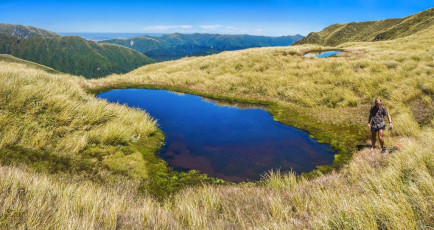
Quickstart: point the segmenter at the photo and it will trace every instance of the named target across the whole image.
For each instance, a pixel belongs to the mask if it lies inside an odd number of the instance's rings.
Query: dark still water
[[[166,142],[159,155],[174,168],[180,170],[195,169],[212,176],[235,182],[258,180],[267,170],[276,169],[287,171],[292,170],[298,173],[305,172],[315,169],[315,166],[329,164],[333,161],[334,152],[329,145],[321,144],[309,137],[308,133],[280,123],[273,120],[272,116],[265,110],[257,108],[241,108],[218,105],[214,102],[206,100],[198,96],[174,93],[166,90],[138,89],[118,89],[98,94],[97,97],[145,110],[153,117],[157,119],[160,127],[166,135]]]

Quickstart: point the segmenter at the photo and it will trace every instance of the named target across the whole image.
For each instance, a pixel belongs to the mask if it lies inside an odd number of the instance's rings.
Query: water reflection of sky
[[[308,53],[303,56],[308,57],[313,57],[313,56],[321,58],[329,57],[337,54],[341,53],[341,51],[324,51],[326,52],[318,53]]]
[[[309,171],[319,165],[330,164],[333,160],[333,153],[329,145],[321,144],[309,137],[308,133],[280,123],[273,120],[272,116],[265,110],[257,108],[240,109],[232,106],[221,106],[197,96],[185,94],[177,94],[164,90],[140,89],[119,89],[98,94],[97,97],[146,110],[149,114],[157,119],[160,127],[166,135],[166,142],[160,154],[172,167],[182,170],[195,169],[213,176],[236,182],[242,181],[257,180],[262,174],[271,169],[292,170],[298,173]]]

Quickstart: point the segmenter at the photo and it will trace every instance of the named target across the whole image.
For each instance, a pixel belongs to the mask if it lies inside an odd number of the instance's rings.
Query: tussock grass
[[[228,52],[201,58],[185,58],[181,60],[159,63],[142,67],[124,75],[112,75],[106,78],[88,81],[87,87],[93,90],[131,85],[136,86],[152,86],[156,85],[160,87],[186,89],[194,92],[210,94],[230,98],[264,101],[286,105],[296,105],[309,108],[309,115],[334,123],[334,116],[327,117],[322,113],[330,111],[343,112],[349,108],[359,109],[355,117],[351,117],[351,123],[364,124],[367,116],[366,107],[371,104],[374,98],[381,97],[393,116],[403,113],[405,117],[413,117],[408,105],[410,101],[420,98],[432,98],[433,92],[432,74],[433,50],[432,30],[426,30],[422,33],[397,40],[371,43],[348,43],[339,47],[347,51],[333,58],[307,58],[302,55],[310,50],[317,50],[318,46],[309,45],[288,47],[251,49],[233,52]],[[414,135],[417,124],[413,119],[401,119],[406,125],[395,127],[399,134]],[[323,50],[331,47],[322,47]]]
[[[350,228],[361,229],[387,228],[392,229],[412,229],[433,226],[432,212],[434,207],[432,198],[434,193],[433,180],[433,134],[432,130],[420,134],[416,140],[412,138],[404,138],[400,141],[405,145],[403,150],[393,155],[383,156],[369,150],[360,151],[355,155],[354,160],[338,173],[329,174],[312,180],[296,179],[293,173],[283,174],[271,173],[265,178],[263,187],[250,186],[244,187],[206,187],[200,190],[187,190],[180,194],[175,204],[183,208],[175,212],[187,219],[186,223],[193,227],[219,226],[223,229],[228,228],[250,228],[307,229],[311,228],[340,229]],[[203,225],[204,218],[208,222]]]
[[[157,127],[155,120],[146,113],[138,109],[133,109],[123,105],[108,103],[86,93],[81,86],[85,83],[86,79],[64,74],[53,74],[45,69],[31,63],[15,63],[9,59],[4,62],[0,61],[0,124],[0,164],[25,164],[38,171],[56,174],[78,174],[100,183],[112,183],[114,175],[121,175],[140,181],[140,191],[150,194],[159,200],[165,199],[185,186],[193,186],[203,183],[224,183],[221,179],[210,178],[196,171],[180,172],[173,171],[156,153],[163,144],[164,138],[162,133]]]
[[[283,173],[278,170],[276,171],[272,170],[263,175],[262,181],[265,183],[265,186],[274,189],[290,189],[296,186],[297,184],[297,175],[293,172],[289,172]],[[303,178],[303,177],[299,177],[298,180],[304,179]]]
[[[64,229],[319,229],[421,229],[434,227],[434,179],[434,135],[432,113],[433,83],[432,79],[434,30],[430,29],[406,38],[374,43],[347,43],[337,47],[347,52],[333,58],[321,59],[301,57],[305,52],[333,47],[302,46],[254,49],[223,53],[203,58],[188,58],[176,61],[145,66],[125,75],[114,75],[100,80],[89,80],[64,74],[50,73],[30,65],[0,61],[0,211],[0,228],[21,229]],[[277,120],[309,130],[315,136],[333,145],[342,151],[356,144],[350,141],[364,140],[369,131],[363,129],[373,97],[381,97],[394,118],[394,133],[386,132],[386,142],[389,146],[398,142],[402,149],[390,155],[382,155],[376,150],[349,151],[355,155],[337,155],[337,159],[347,158],[340,163],[341,169],[324,174],[318,171],[315,178],[291,173],[269,172],[261,182],[235,185],[196,185],[208,179],[192,172],[175,174],[154,154],[162,144],[163,138],[154,121],[145,112],[99,100],[87,93],[112,88],[130,86],[167,88],[225,99],[231,99],[268,104],[270,111]],[[159,192],[170,199],[155,199]],[[415,109],[424,108],[422,113],[415,116]]]
[[[415,120],[413,101],[426,100],[428,105],[432,104],[433,95],[431,90],[433,54],[433,33],[431,28],[411,36],[391,41],[356,43],[346,43],[336,48],[346,52],[331,58],[307,58],[302,55],[313,50],[329,50],[334,48],[311,45],[251,49],[233,52],[226,52],[202,58],[186,58],[176,61],[159,63],[142,67],[124,75],[112,75],[106,78],[86,81],[84,87],[93,92],[121,87],[136,87],[161,88],[219,98],[263,103],[273,105],[269,111],[279,121],[308,131],[320,141],[329,143],[340,152],[332,166],[339,167],[349,160],[357,145],[364,145],[369,135],[366,126],[369,108],[375,98],[381,98],[396,122],[393,135],[410,136],[418,134],[421,125],[427,125],[434,116],[434,107],[426,106],[423,119]],[[389,138],[391,132],[386,132],[387,141],[386,145],[390,147],[398,143]],[[330,167],[318,167],[323,172],[330,171]]]
[[[273,172],[266,176],[261,186],[248,184],[235,186],[205,186],[184,189],[171,200],[159,204],[153,198],[136,193],[138,182],[119,178],[117,183],[110,185],[102,185],[78,178],[68,179],[36,173],[23,167],[0,167],[0,227],[39,229],[44,228],[116,229],[141,229],[145,228],[160,229],[249,229],[374,229],[378,228],[393,229],[420,229],[433,227],[434,198],[433,162],[434,134],[433,129],[420,132],[417,136],[401,138],[402,150],[388,156],[381,155],[368,149],[358,152],[352,161],[338,173],[332,173],[309,181],[302,177],[298,178],[292,173]]]
[[[0,135],[0,150],[5,151],[12,148],[16,151],[18,147],[27,154],[2,154],[2,161],[15,161],[9,157],[17,157],[16,162],[22,162],[30,152],[41,161],[40,167],[42,171],[47,168],[43,163],[52,164],[54,158],[69,159],[66,161],[76,163],[87,162],[95,167],[115,167],[110,161],[112,153],[116,154],[118,160],[124,159],[124,163],[131,165],[127,174],[144,177],[146,176],[146,161],[140,152],[134,149],[127,155],[124,150],[132,140],[145,142],[157,132],[155,121],[144,112],[118,105],[109,104],[86,94],[78,83],[85,79],[62,74],[53,74],[46,72],[42,69],[27,68],[24,64],[5,62],[0,62],[0,79],[2,83],[0,87],[0,122],[1,126]]]
[[[55,178],[37,173],[25,168],[8,167],[2,166],[0,170],[0,204],[0,228],[17,229],[114,229],[121,227],[128,229],[143,229],[148,223],[149,227],[153,226],[158,219],[166,218],[165,211],[161,209],[153,199],[140,197],[137,193],[138,183],[120,178],[115,186],[107,187],[101,186],[85,180],[67,180],[60,178]]]

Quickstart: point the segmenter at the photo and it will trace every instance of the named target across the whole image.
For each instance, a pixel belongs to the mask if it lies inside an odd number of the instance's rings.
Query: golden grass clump
[[[336,57],[323,59],[302,57],[305,52],[334,47],[298,46],[252,49],[154,64],[143,67],[124,75],[115,75],[95,81],[57,73],[48,73],[46,69],[12,61],[0,60],[0,218],[0,228],[13,229],[237,229],[425,229],[434,228],[434,178],[433,81],[432,74],[434,46],[434,30],[429,28],[414,35],[394,40],[369,43],[348,43],[338,46],[346,51]],[[164,88],[221,98],[267,103],[275,119],[333,137],[327,140],[334,146],[341,147],[343,140],[352,145],[351,141],[366,137],[369,131],[361,129],[367,121],[369,107],[375,97],[381,97],[392,116],[395,128],[392,133],[386,132],[387,145],[401,144],[401,149],[389,155],[382,155],[376,150],[364,149],[354,152],[340,168],[324,175],[318,172],[315,178],[276,171],[268,172],[260,182],[235,185],[205,185],[185,188],[165,200],[158,200],[148,194],[140,192],[140,188],[182,179],[163,170],[148,171],[165,164],[154,154],[163,142],[154,120],[142,111],[99,100],[86,92],[96,92],[117,87],[147,87]],[[144,179],[167,178],[143,184]],[[345,157],[337,154],[336,159]]]
[[[52,74],[36,68],[29,68],[23,64],[7,62],[2,61],[0,65],[0,113],[0,150],[21,148],[25,151],[31,151],[37,153],[39,160],[46,153],[53,157],[78,160],[85,158],[100,162],[107,158],[116,151],[107,149],[125,146],[129,143],[140,140],[144,142],[157,131],[155,121],[148,115],[142,111],[108,103],[85,93],[78,83],[85,79],[63,74]],[[132,164],[141,171],[145,170],[146,162],[143,158],[141,153],[136,151],[130,156],[119,155],[121,152],[117,150],[118,159],[123,158],[130,159]],[[44,159],[49,162],[53,160]]]
[[[0,166],[0,228],[15,229],[116,229],[120,227],[124,229],[142,229],[147,226],[152,227],[157,224],[164,226],[163,222],[158,222],[168,216],[153,199],[139,196],[137,192],[138,183],[118,176],[118,182],[112,186],[102,186],[86,180],[65,179],[51,176],[43,175],[22,167],[12,167]]]
[[[432,215],[434,208],[433,151],[434,133],[431,129],[423,131],[415,137],[408,137],[399,139],[404,147],[393,155],[385,156],[367,149],[356,153],[353,160],[338,173],[333,173],[310,180],[298,178],[292,173],[287,174],[275,172],[268,174],[260,186],[251,184],[239,185],[213,186],[205,185],[201,187],[184,189],[171,200],[160,203],[149,197],[137,193],[138,182],[119,177],[115,185],[102,185],[78,178],[68,179],[36,173],[23,167],[0,167],[0,227],[5,228],[21,228],[26,227],[30,229],[62,228],[99,229],[141,229],[145,228],[160,229],[307,229],[375,229],[379,228],[392,229],[424,229],[434,225]]]

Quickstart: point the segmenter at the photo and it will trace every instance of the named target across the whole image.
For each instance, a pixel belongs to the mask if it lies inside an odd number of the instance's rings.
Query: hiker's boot
[[[386,154],[387,152],[387,151],[386,147],[383,147],[382,150],[382,154]]]

